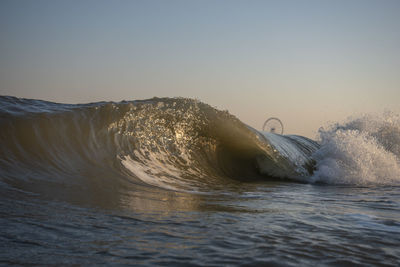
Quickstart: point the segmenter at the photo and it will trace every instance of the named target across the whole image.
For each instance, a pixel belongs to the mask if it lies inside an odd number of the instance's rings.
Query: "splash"
[[[312,155],[316,162],[316,170],[310,178],[310,182],[321,182],[333,184],[354,184],[361,185],[376,184],[387,185],[400,183],[400,119],[399,115],[391,112],[385,112],[382,116],[372,115],[365,115],[358,118],[351,118],[346,122],[342,124],[335,124],[326,129],[321,128],[319,131],[321,148]]]

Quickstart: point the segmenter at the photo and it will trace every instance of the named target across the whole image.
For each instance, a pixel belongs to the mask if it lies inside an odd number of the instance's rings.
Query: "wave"
[[[2,96],[0,100],[1,147],[0,158],[0,178],[2,182],[13,187],[33,191],[37,188],[52,187],[51,194],[63,194],[70,189],[71,194],[84,194],[91,190],[104,190],[112,193],[120,188],[155,187],[174,190],[205,191],[222,189],[234,182],[283,179],[292,181],[353,184],[366,183],[397,183],[400,177],[399,156],[400,125],[398,116],[389,113],[385,118],[364,117],[350,121],[343,125],[334,125],[327,130],[321,129],[318,142],[297,135],[280,135],[258,131],[245,124],[226,111],[221,111],[197,100],[182,98],[156,98],[145,100],[114,102],[103,102],[74,105]]]
[[[99,172],[138,182],[173,189],[203,188],[207,185],[225,184],[227,179],[245,180],[280,178],[293,178],[309,175],[311,161],[309,157],[316,147],[316,143],[306,138],[292,136],[288,137],[263,134],[244,124],[226,111],[220,111],[196,100],[180,98],[156,98],[141,101],[105,102],[77,105],[58,104],[44,101],[1,97],[1,141],[2,145],[1,158],[1,177],[9,180],[22,179],[27,180],[74,181],[83,176],[105,176]],[[298,152],[295,158],[290,157],[294,151]],[[291,146],[297,149],[286,150]],[[285,156],[284,151],[290,153]]]

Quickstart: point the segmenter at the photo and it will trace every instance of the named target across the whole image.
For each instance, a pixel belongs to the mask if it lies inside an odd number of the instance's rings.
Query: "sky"
[[[400,1],[382,0],[331,0],[228,1],[160,0],[126,1],[76,0],[64,1],[56,0],[46,1],[0,0],[0,95],[8,95],[67,103],[145,99],[155,97],[188,97],[200,100],[222,110],[227,110],[248,125],[259,129],[268,117],[279,117],[285,126],[285,133],[302,135],[315,138],[319,127],[363,113],[381,113],[387,110],[400,113]]]

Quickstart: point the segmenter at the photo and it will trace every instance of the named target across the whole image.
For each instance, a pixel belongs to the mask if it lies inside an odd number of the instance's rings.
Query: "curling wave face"
[[[282,136],[259,132],[241,122],[227,112],[217,110],[208,105],[192,99],[176,98],[156,98],[140,101],[104,102],[76,105],[59,104],[37,100],[20,99],[12,97],[0,97],[1,119],[1,179],[12,183],[29,182],[37,180],[48,183],[60,183],[82,186],[82,179],[100,185],[105,182],[111,184],[115,182],[142,184],[177,190],[208,190],[212,187],[222,188],[232,180],[247,181],[257,179],[272,179],[276,178],[303,179],[311,174],[313,162],[310,155],[319,147],[316,143],[306,138],[297,136]]]
[[[10,97],[0,97],[1,130],[0,177],[3,183],[25,190],[28,184],[33,188],[52,187],[51,194],[64,194],[68,188],[75,194],[81,193],[83,197],[90,190],[112,191],[126,188],[155,186],[166,189],[189,191],[206,191],[223,189],[235,182],[278,179],[339,184],[385,184],[398,183],[400,175],[399,153],[400,133],[398,115],[387,113],[384,118],[367,116],[352,120],[342,125],[334,125],[327,130],[321,129],[318,143],[307,138],[294,135],[280,135],[258,131],[246,125],[227,112],[218,110],[197,100],[180,98],[155,98],[141,101],[103,102],[76,105],[60,104],[37,100],[21,99]],[[60,183],[66,186],[59,187]]]

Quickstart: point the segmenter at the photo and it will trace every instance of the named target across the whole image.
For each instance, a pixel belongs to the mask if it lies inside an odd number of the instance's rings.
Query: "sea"
[[[194,99],[182,98],[156,98],[141,100],[79,104],[62,104],[39,100],[0,96],[0,265],[33,265],[48,266],[71,265],[194,266],[400,266],[400,115],[389,111],[379,115],[365,114],[320,128],[316,141],[297,135],[283,135],[254,129],[231,114]]]

